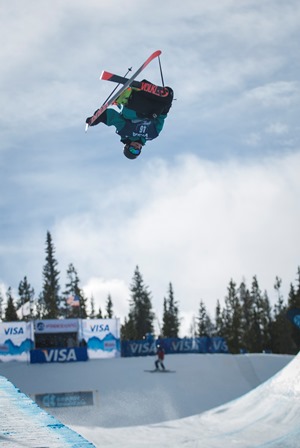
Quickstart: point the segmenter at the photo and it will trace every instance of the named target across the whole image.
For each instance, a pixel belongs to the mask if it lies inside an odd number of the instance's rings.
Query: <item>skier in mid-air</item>
[[[163,87],[163,95],[159,95],[147,91],[130,87],[122,93],[115,103],[122,110],[119,112],[112,108],[107,108],[94,122],[90,122],[92,117],[88,117],[86,120],[87,125],[93,126],[102,123],[108,126],[115,126],[117,134],[121,137],[121,141],[124,145],[123,153],[129,159],[135,159],[140,155],[142,148],[146,143],[146,141],[156,139],[164,126],[164,122],[171,107],[173,99],[173,90],[169,87]],[[144,79],[144,82],[151,86],[155,86]]]

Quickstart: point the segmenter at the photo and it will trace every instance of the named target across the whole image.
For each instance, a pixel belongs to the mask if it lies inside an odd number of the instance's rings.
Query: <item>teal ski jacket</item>
[[[115,126],[117,135],[120,135],[122,142],[126,143],[127,140],[134,141],[140,141],[144,146],[147,140],[152,140],[157,137],[163,128],[165,119],[166,119],[167,115],[160,115],[155,118],[140,118],[135,111],[124,106],[122,112],[120,113],[110,107],[106,111],[106,115],[104,123],[108,126]]]

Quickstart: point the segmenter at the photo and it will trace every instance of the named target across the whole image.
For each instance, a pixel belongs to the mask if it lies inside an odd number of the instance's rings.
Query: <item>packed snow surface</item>
[[[154,367],[154,357],[105,359],[79,363],[31,365],[17,362],[0,364],[0,374],[6,377],[24,392],[33,397],[37,394],[67,392],[94,391],[94,406],[48,408],[47,411],[76,431],[98,447],[199,447],[300,447],[300,358],[286,355],[256,354],[250,355],[167,355],[165,365],[173,372],[159,373],[146,372]]]

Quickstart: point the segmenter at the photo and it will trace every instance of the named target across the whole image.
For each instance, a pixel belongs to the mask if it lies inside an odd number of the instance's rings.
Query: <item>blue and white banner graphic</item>
[[[8,361],[15,360],[24,361],[28,360],[28,355],[34,344],[33,339],[33,327],[31,322],[0,322],[0,361]]]
[[[135,356],[141,356],[154,355],[156,352],[158,343],[164,348],[166,354],[179,353],[228,353],[228,348],[225,340],[220,337],[198,337],[196,338],[186,338],[182,339],[178,338],[167,338],[150,341],[145,340],[127,341],[122,341],[122,356],[126,357]]]
[[[31,350],[30,355],[30,363],[50,363],[57,362],[61,363],[83,361],[88,361],[87,351],[87,347],[73,347],[71,348],[53,348],[39,349]]]
[[[120,323],[119,319],[86,319],[81,321],[82,325],[81,334],[82,339],[87,343],[88,351],[88,355],[90,359],[101,358],[111,358],[120,356]]]

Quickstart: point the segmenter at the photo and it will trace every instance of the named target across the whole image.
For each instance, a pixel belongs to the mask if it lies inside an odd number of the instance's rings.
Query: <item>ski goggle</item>
[[[138,149],[132,146],[129,146],[128,149],[132,154],[137,156],[141,153],[141,149]]]

